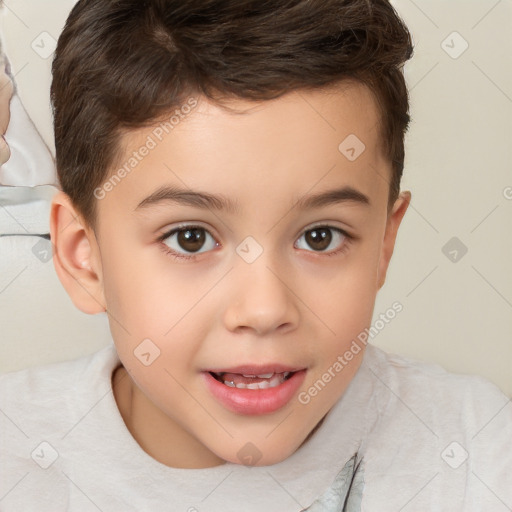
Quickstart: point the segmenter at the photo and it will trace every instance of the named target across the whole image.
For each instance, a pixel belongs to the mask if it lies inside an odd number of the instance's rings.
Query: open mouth
[[[286,371],[281,373],[269,373],[257,375],[253,375],[222,372],[209,372],[216,380],[229,387],[235,387],[241,389],[250,389],[254,390],[259,389],[264,389],[277,387],[287,380],[292,377],[295,372]]]
[[[249,364],[244,367],[209,370],[202,370],[205,386],[217,401],[230,411],[238,414],[249,415],[270,414],[280,409],[289,403],[302,385],[306,377],[307,369],[298,367],[284,367],[280,363],[252,368]]]

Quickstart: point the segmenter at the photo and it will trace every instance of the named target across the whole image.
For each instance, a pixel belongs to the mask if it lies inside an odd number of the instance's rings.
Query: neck
[[[167,466],[186,469],[195,469],[211,467],[221,465],[226,462],[214,454],[190,433],[184,429],[170,418],[148,399],[133,381],[124,367],[121,366],[114,370],[112,378],[112,386],[115,399],[120,413],[127,428],[132,436],[143,450],[154,459]]]

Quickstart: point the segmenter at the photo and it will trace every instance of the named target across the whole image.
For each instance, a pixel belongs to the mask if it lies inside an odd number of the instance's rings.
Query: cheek
[[[178,270],[173,270],[164,253],[154,246],[150,246],[131,252],[127,250],[122,251],[114,244],[103,252],[107,255],[103,260],[105,296],[108,308],[112,315],[127,322],[126,329],[131,332],[136,330],[140,333],[146,329],[151,329],[152,334],[161,336],[180,320],[200,297],[201,287],[195,281],[193,287],[188,276]]]
[[[105,294],[111,332],[120,356],[124,354],[124,363],[133,366],[127,362],[134,358],[134,352],[143,341],[149,339],[156,346],[153,350],[160,352],[158,363],[163,362],[168,368],[176,367],[175,361],[188,361],[198,349],[199,342],[205,336],[204,327],[210,323],[204,321],[205,311],[202,298],[211,286],[208,280],[201,280],[183,272],[175,264],[174,271],[163,253],[159,254],[155,248],[147,248],[132,254],[127,251],[119,252],[114,244],[103,252],[108,255],[103,261]],[[135,367],[140,366],[135,362]]]
[[[313,311],[322,321],[327,328],[322,329],[322,350],[317,353],[321,360],[319,368],[323,372],[333,365],[339,356],[350,350],[354,343],[357,354],[348,354],[356,362],[343,370],[344,377],[336,380],[338,384],[330,389],[341,385],[343,380],[357,368],[365,345],[357,339],[371,324],[377,290],[376,268],[378,260],[378,249],[369,244],[352,257],[347,259],[344,267],[341,263],[339,271],[332,275],[330,280],[326,280],[323,286],[312,294],[311,290],[316,288],[309,286],[309,299],[314,306]]]
[[[323,289],[317,289],[314,303],[321,304],[323,308],[332,319],[334,323],[349,325],[370,320],[377,291],[377,269],[379,257],[378,248],[367,243],[368,247],[362,247],[355,253],[339,264],[339,268],[325,280]]]

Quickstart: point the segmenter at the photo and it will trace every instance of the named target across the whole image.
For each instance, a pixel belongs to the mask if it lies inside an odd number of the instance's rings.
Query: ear
[[[106,311],[101,268],[101,260],[98,246],[93,230],[89,228],[75,209],[68,195],[60,191],[55,194],[52,200],[50,218],[50,230],[53,252],[53,260],[57,275],[76,307],[87,314],[94,314]]]
[[[394,249],[398,229],[411,200],[411,193],[408,191],[404,191],[399,194],[399,196],[395,202],[391,211],[388,216],[385,233],[380,256],[378,272],[378,290],[382,287],[385,281],[387,271]]]

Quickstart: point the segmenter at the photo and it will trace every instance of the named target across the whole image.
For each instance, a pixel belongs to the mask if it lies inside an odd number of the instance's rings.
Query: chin
[[[217,456],[228,462],[240,465],[252,466],[270,466],[282,462],[297,450],[293,447],[285,448],[281,445],[278,447],[268,442],[266,446],[258,448],[257,444],[247,442],[240,448],[228,453],[217,453]]]

